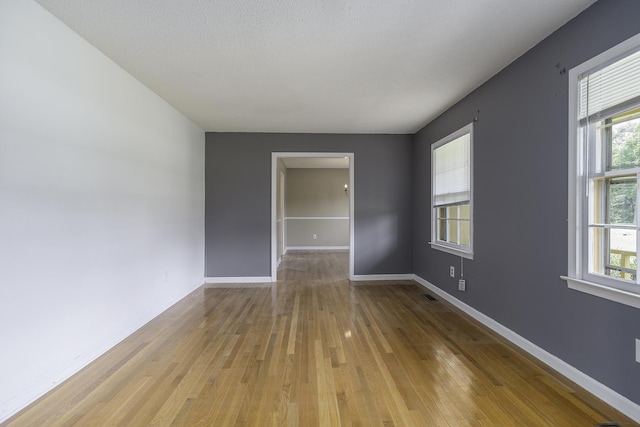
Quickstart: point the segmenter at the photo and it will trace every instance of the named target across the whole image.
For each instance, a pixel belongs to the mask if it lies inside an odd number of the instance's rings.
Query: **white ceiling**
[[[206,131],[245,132],[365,133],[413,133],[430,121],[587,7],[596,0],[323,0],[36,0],[88,41]]]

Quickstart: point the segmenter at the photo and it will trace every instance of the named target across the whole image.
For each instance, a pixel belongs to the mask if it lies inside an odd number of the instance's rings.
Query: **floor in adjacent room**
[[[413,282],[348,282],[347,277],[348,252],[293,252],[284,256],[277,283],[260,285],[232,285],[198,289],[64,383],[8,421],[7,425],[68,426],[72,425],[169,426],[366,426],[588,426],[614,420],[623,425],[637,425],[631,420],[541,364],[445,302],[424,298],[428,291]]]

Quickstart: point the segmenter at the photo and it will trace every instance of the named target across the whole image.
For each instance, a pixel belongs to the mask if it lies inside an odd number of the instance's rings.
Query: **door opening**
[[[348,197],[349,210],[348,223],[349,231],[348,244],[349,258],[349,279],[354,280],[354,255],[355,251],[354,242],[354,153],[274,152],[272,156],[272,217],[271,224],[272,228],[271,239],[271,278],[273,282],[277,281],[277,274],[278,262],[281,256],[286,250],[287,246],[286,225],[285,221],[287,216],[284,202],[286,174],[283,172],[284,162],[295,162],[303,165],[308,162],[315,163],[317,168],[318,162],[326,162],[334,165],[348,163],[348,183],[339,191],[344,191],[344,196]]]

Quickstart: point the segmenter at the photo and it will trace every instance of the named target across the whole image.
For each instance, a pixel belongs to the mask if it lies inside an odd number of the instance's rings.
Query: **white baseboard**
[[[607,403],[627,416],[640,423],[640,405],[637,404],[577,369],[571,365],[521,336],[494,320],[415,274],[413,279],[421,285],[439,296],[481,323],[522,349],[548,366],[571,380],[586,390]]]
[[[234,283],[230,282],[218,283],[209,283],[204,285],[203,288],[208,289],[219,288],[240,288],[244,289],[257,288],[270,288],[274,286],[276,282],[250,282]]]
[[[25,389],[8,401],[0,402],[0,423],[14,415],[68,379],[105,353],[128,337],[145,324],[134,326],[120,336],[111,339],[106,342],[99,348],[88,353],[84,354],[73,360],[73,363],[65,369],[56,372],[39,379],[37,383]]]
[[[409,280],[409,281],[414,279],[414,274],[381,274],[379,275],[355,275],[349,280],[356,281],[405,281]]]
[[[350,246],[290,246],[286,248],[285,253],[289,251],[348,251]]]
[[[138,321],[134,322],[123,332],[118,335],[105,340],[102,345],[74,359],[72,364],[63,369],[40,378],[37,383],[28,387],[9,400],[0,403],[0,423],[2,423],[74,375],[141,328],[158,316],[183,299],[192,292],[200,287],[199,283],[196,287],[179,297],[171,300],[165,304],[157,311],[150,312],[143,316]]]
[[[251,276],[249,277],[205,277],[205,288],[207,284],[220,284],[243,283],[271,283],[272,281],[270,276]]]

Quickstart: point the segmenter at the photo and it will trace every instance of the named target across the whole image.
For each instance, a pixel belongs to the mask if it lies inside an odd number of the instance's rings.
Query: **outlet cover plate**
[[[450,266],[450,277],[455,277],[455,268],[454,266]]]
[[[635,358],[636,362],[640,363],[640,339],[636,339],[635,341],[636,345],[636,351]]]

